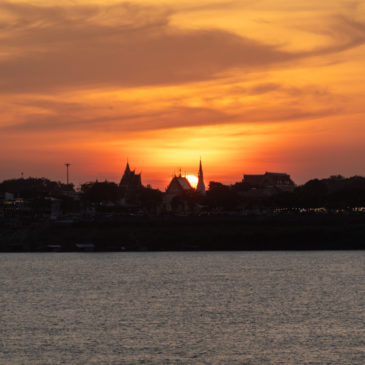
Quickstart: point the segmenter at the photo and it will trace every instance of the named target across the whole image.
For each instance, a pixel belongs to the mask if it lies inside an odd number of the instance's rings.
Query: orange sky
[[[143,0],[123,2],[117,1],[61,1],[52,6],[50,1],[0,1],[0,179],[27,176],[47,177],[58,180],[65,180],[64,162],[71,162],[71,180],[76,183],[97,179],[119,181],[128,156],[132,167],[142,172],[143,183],[164,189],[174,171],[181,167],[183,172],[196,173],[202,156],[206,181],[215,180],[230,183],[241,180],[243,173],[261,173],[267,171],[289,172],[298,184],[314,177],[326,177],[333,174],[365,175],[365,3],[361,1],[327,0],[261,0],[217,1],[169,1]]]

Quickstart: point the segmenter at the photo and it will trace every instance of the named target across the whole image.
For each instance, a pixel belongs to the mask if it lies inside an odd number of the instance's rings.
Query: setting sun
[[[2,28],[0,50],[0,107],[2,114],[0,125],[0,179],[23,176],[44,177],[66,182],[65,161],[71,162],[70,181],[77,186],[85,181],[108,180],[119,183],[122,172],[120,168],[128,158],[141,175],[142,183],[160,189],[165,188],[172,174],[171,166],[183,166],[194,175],[199,156],[203,156],[206,182],[217,181],[230,185],[242,180],[242,175],[276,171],[289,173],[299,185],[314,177],[326,177],[340,173],[345,176],[364,174],[365,134],[364,118],[365,74],[363,70],[365,55],[365,1],[323,0],[320,6],[316,0],[202,1],[196,6],[189,0],[133,0],[125,2],[117,0],[81,0],[54,2],[43,0],[0,0],[0,24]],[[195,186],[197,177],[190,175],[189,182]]]
[[[198,177],[194,175],[186,175],[186,177],[190,184],[193,188],[196,188],[198,183]]]

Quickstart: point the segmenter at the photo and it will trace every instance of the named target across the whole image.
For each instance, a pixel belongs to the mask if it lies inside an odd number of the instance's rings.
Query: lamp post
[[[68,186],[69,183],[69,166],[72,164],[68,163],[65,163],[66,169],[66,180]]]

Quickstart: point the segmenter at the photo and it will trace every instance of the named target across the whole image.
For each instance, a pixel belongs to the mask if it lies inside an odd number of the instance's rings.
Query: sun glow
[[[163,190],[177,171],[173,167],[183,166],[184,170],[193,174],[187,177],[192,186],[196,186],[199,156],[203,157],[205,184],[216,180],[228,185],[241,181],[242,175],[273,171],[290,173],[297,183],[341,173],[347,175],[364,175],[365,133],[364,74],[365,44],[365,1],[324,0],[320,4],[315,0],[212,1],[202,0],[197,7],[189,0],[130,0],[127,5],[119,0],[82,0],[55,2],[44,0],[0,1],[0,22],[7,31],[1,33],[0,53],[1,109],[0,132],[0,181],[17,176],[21,170],[28,176],[45,176],[53,180],[65,179],[64,161],[71,162],[71,181],[77,185],[86,181],[105,180],[119,182],[128,156],[137,173],[142,172],[142,183]],[[19,27],[17,20],[27,18],[27,27]]]
[[[198,183],[198,177],[194,175],[186,175],[186,179],[189,181],[190,185],[194,188],[196,188]]]

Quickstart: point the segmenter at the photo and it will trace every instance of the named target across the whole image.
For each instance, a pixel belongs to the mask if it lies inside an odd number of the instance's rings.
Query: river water
[[[365,252],[173,252],[167,253],[28,253],[0,254],[0,364],[365,364]]]

